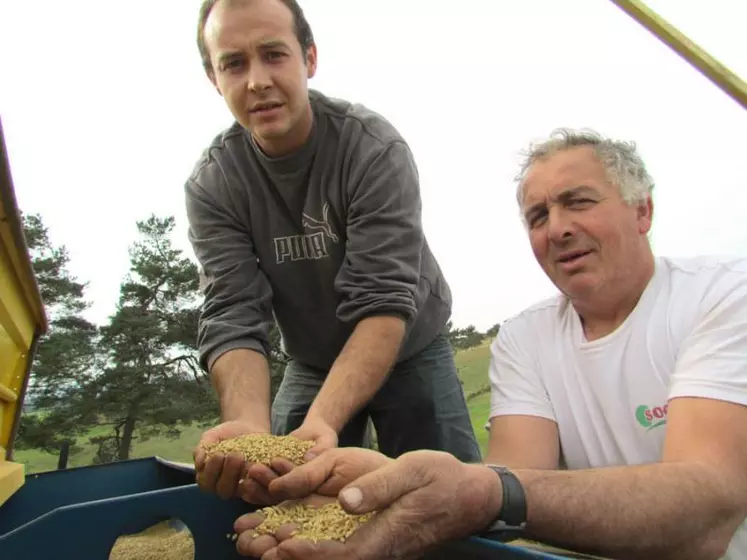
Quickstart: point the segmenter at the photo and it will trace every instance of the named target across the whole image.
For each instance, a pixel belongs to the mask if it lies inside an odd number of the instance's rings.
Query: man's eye
[[[540,214],[535,214],[529,217],[528,223],[531,228],[539,227],[546,219],[546,213],[538,213]]]
[[[234,70],[240,68],[243,62],[239,59],[232,59],[223,62],[221,69],[225,71],[226,70]]]
[[[569,203],[570,206],[575,207],[585,207],[590,205],[594,203],[594,201],[590,199],[586,198],[579,198],[577,199],[572,199]]]

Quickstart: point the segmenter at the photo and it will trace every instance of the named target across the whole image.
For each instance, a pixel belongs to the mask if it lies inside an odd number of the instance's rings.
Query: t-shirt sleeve
[[[700,313],[693,328],[682,344],[670,385],[669,398],[684,397],[708,398],[747,405],[747,268],[740,269],[726,269],[715,280],[703,296]]]
[[[536,416],[556,421],[554,411],[540,374],[533,349],[536,349],[536,334],[530,338],[529,329],[525,329],[519,324],[508,322],[500,330],[496,338],[491,345],[491,360],[489,368],[489,377],[491,388],[491,406],[489,420],[496,416],[519,415]]]

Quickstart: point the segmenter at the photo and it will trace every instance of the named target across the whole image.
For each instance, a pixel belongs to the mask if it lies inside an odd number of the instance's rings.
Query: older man
[[[300,497],[313,492],[338,496],[349,511],[382,510],[377,519],[344,544],[300,542],[252,539],[248,528],[258,521],[256,515],[239,519],[241,550],[269,550],[268,559],[285,549],[285,558],[398,558],[418,553],[439,542],[493,529],[613,558],[747,559],[747,298],[747,260],[699,258],[675,259],[654,257],[648,238],[653,216],[652,181],[634,146],[587,132],[562,132],[531,150],[519,176],[518,199],[536,259],[562,294],[529,308],[504,324],[492,346],[490,444],[485,466],[463,464],[441,453],[415,452],[391,462],[368,452],[336,450],[269,483],[269,492],[278,498]]]

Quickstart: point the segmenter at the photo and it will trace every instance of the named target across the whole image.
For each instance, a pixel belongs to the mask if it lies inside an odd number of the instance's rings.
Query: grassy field
[[[456,359],[460,377],[463,381],[465,394],[480,389],[488,384],[488,368],[490,360],[490,353],[489,340],[481,345],[467,350],[457,352]],[[487,421],[490,407],[490,393],[485,393],[468,401],[468,405],[474,430],[481,448],[484,454],[487,448],[488,432],[483,428]]]
[[[133,447],[132,457],[137,458],[157,455],[166,459],[183,462],[192,462],[192,451],[197,444],[203,429],[197,426],[185,426],[179,439],[155,438],[145,441],[136,441]],[[483,387],[488,383],[487,374],[490,355],[488,341],[481,346],[458,352],[456,358],[459,374],[464,384],[465,395]],[[472,399],[468,403],[474,429],[483,452],[487,444],[487,431],[483,428],[489,412],[489,392]],[[57,456],[34,450],[18,451],[14,454],[14,460],[25,464],[29,473],[53,470],[57,467]],[[78,444],[82,447],[82,451],[71,455],[68,462],[68,467],[73,467],[90,465],[95,453],[95,447],[88,443],[89,437],[103,434],[107,428],[94,428],[88,435],[79,439]]]

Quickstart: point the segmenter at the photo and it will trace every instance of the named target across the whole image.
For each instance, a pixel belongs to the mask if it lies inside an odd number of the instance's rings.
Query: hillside
[[[456,361],[463,384],[465,395],[484,388],[488,387],[488,369],[490,361],[490,341],[485,341],[482,345],[466,350],[457,352]],[[488,433],[483,426],[487,422],[490,405],[490,395],[488,391],[469,400],[468,402],[473,428],[484,455],[487,447]]]

